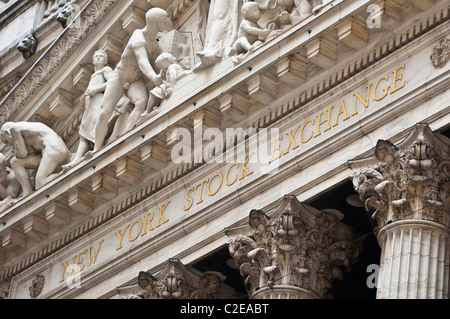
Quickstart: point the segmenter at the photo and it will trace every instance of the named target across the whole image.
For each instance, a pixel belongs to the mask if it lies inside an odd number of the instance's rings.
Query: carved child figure
[[[85,108],[79,129],[79,133],[80,139],[77,151],[72,162],[62,167],[66,170],[72,167],[85,156],[88,154],[91,144],[95,143],[95,131],[101,109],[101,105],[108,78],[110,77],[113,70],[107,65],[108,61],[108,57],[106,52],[102,50],[97,50],[93,56],[94,73],[91,77],[88,87],[81,99],[81,105]]]
[[[8,206],[12,206],[16,201],[16,199],[20,192],[21,188],[20,184],[17,180],[15,176],[14,172],[11,168],[7,167],[6,157],[2,154],[0,152],[0,212],[7,208]]]
[[[28,196],[33,190],[28,169],[36,169],[35,184],[35,189],[38,189],[50,180],[55,172],[60,166],[69,162],[71,155],[64,142],[59,135],[50,128],[42,123],[36,122],[6,122],[1,129],[1,137],[4,144],[13,146],[13,157],[10,161],[12,170],[13,169],[17,179],[22,187],[23,192],[22,196]]]
[[[242,6],[241,11],[243,19],[239,27],[238,38],[233,45],[233,48],[237,56],[232,58],[235,63],[239,63],[259,45],[265,40],[271,31],[270,29],[263,29],[259,26],[257,22],[261,17],[261,13],[259,10],[259,5],[254,2],[247,2]]]
[[[173,92],[173,88],[178,80],[179,79],[184,76],[192,73],[192,70],[184,70],[182,66],[178,63],[176,58],[172,54],[168,53],[161,53],[155,61],[156,66],[161,69],[161,73],[165,79],[161,85],[156,87],[150,91],[150,97],[148,102],[146,111],[141,115],[144,120],[147,116],[159,106],[159,104],[163,98],[169,98]]]

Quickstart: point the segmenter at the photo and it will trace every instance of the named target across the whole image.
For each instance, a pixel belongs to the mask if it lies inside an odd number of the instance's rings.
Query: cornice
[[[440,25],[448,20],[449,8],[441,10],[432,17],[424,19],[404,32],[397,35],[367,54],[336,72],[293,98],[275,107],[266,114],[254,120],[249,126],[256,128],[267,127],[276,121],[282,118],[327,92],[362,71],[395,52],[402,47]],[[7,281],[15,275],[46,257],[52,254],[133,206],[137,202],[154,194],[182,176],[202,166],[184,165],[161,177],[146,187],[132,194],[127,198],[114,205],[44,248],[10,268],[0,272],[0,281]],[[52,57],[56,58],[55,62],[50,63],[49,58],[44,56],[43,60],[39,61],[33,72],[44,71],[45,75],[39,75],[38,79],[44,82],[54,73],[56,69],[62,66],[70,53],[74,51],[86,35],[68,33],[52,47]],[[88,33],[108,12],[115,5],[116,1],[99,1],[90,1],[86,8],[81,29]],[[30,96],[26,94],[16,92],[17,101],[6,99],[6,104],[2,104],[6,109],[2,111],[0,121],[5,121],[17,113],[8,108],[15,106],[24,107]],[[22,88],[30,88],[35,93],[40,89],[40,85],[28,77]],[[102,153],[104,160],[110,162],[111,157],[106,153]],[[65,37],[74,36],[73,42]],[[136,131],[128,135],[140,135]],[[247,65],[251,65],[253,60],[249,60]],[[46,189],[39,192],[44,194]],[[35,77],[39,73],[32,73]],[[98,11],[98,15],[93,13]],[[265,71],[261,67],[261,72]]]

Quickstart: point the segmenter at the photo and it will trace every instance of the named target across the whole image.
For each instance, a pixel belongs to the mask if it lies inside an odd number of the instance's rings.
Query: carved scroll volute
[[[249,217],[250,230],[244,235],[236,236],[229,245],[229,250],[236,263],[240,268],[240,272],[244,279],[251,298],[272,297],[263,293],[270,288],[270,293],[279,289],[292,290],[291,298],[322,298],[326,296],[334,279],[343,277],[339,266],[345,266],[347,270],[356,259],[360,250],[351,244],[351,233],[348,227],[340,223],[335,214],[327,212],[322,212],[300,202],[293,196],[285,196],[276,210],[269,217],[259,210],[252,210]],[[300,295],[295,293],[301,289]]]
[[[426,124],[417,124],[412,133],[402,142],[396,146],[387,141],[380,140],[377,144],[374,156],[368,159],[349,161],[350,166],[353,170],[351,176],[355,190],[359,193],[361,200],[364,200],[367,211],[374,211],[373,217],[378,223],[377,230],[394,221],[408,219],[421,219],[430,220],[449,227],[450,193],[450,140],[439,133],[433,133]]]

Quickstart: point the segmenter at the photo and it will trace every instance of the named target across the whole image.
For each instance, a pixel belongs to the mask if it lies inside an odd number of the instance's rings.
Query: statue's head
[[[151,8],[146,14],[146,20],[147,26],[157,27],[158,32],[167,32],[173,30],[173,24],[169,18],[167,12],[160,8],[158,8],[154,7],[156,8]]]
[[[254,2],[248,2],[242,5],[241,11],[244,18],[244,19],[256,22],[261,18],[261,12],[259,11],[259,7],[258,3]]]
[[[0,132],[0,137],[3,143],[8,145],[12,145],[13,144],[12,142],[11,131],[10,133],[11,128],[14,123],[12,122],[7,122],[1,127]]]
[[[93,59],[93,64],[96,65],[106,65],[108,62],[108,56],[106,51],[102,50],[98,50],[94,52]]]
[[[155,64],[158,68],[162,69],[166,69],[170,66],[169,65],[173,64],[177,62],[177,59],[170,53],[163,53],[159,55],[155,61]]]

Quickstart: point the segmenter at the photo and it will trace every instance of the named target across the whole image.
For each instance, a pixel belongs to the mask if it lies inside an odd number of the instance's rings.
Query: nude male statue
[[[148,92],[146,87],[132,88],[133,83],[144,83],[142,80],[142,75],[155,86],[161,85],[162,79],[154,70],[150,63],[149,58],[158,48],[157,36],[158,32],[169,31],[174,28],[165,10],[158,8],[151,8],[146,14],[146,26],[142,29],[134,31],[114,71],[108,80],[104,95],[97,125],[95,131],[95,139],[94,152],[98,151],[103,145],[108,129],[108,122],[118,102],[127,89],[128,91],[128,96],[135,105],[134,109],[130,115],[129,121],[132,125],[138,122],[147,105],[147,100],[142,101],[141,97],[137,104],[132,95],[132,89],[140,93],[144,92],[148,100]]]
[[[9,206],[11,206],[17,201],[15,200],[21,191],[21,187],[15,176],[14,172],[11,168],[7,166],[7,161],[5,156],[0,153],[0,212]]]
[[[37,169],[35,180],[35,189],[38,189],[50,180],[56,169],[62,165],[70,161],[71,154],[64,142],[52,129],[42,123],[36,122],[6,122],[1,129],[1,136],[2,140],[5,144],[12,145],[14,156],[10,161],[12,170],[13,169],[17,179],[22,187],[23,192],[22,196],[28,196],[33,190],[29,174],[27,169]]]

